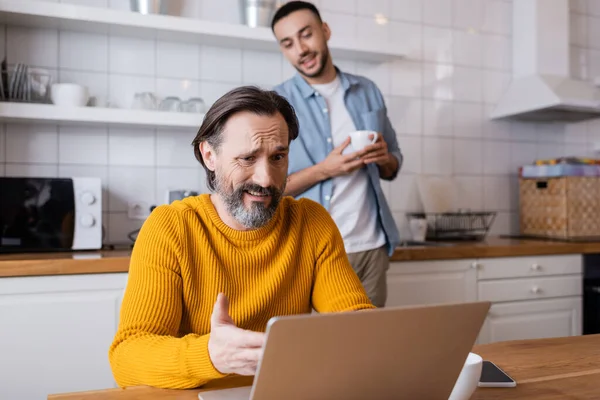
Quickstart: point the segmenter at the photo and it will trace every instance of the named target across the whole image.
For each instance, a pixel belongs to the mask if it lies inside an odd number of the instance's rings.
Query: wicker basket
[[[600,236],[600,177],[566,176],[568,177],[544,178],[520,178],[520,234],[553,238],[576,238]]]

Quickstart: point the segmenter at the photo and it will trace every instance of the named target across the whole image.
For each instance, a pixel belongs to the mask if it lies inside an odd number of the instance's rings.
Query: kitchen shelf
[[[196,43],[216,46],[268,51],[280,51],[270,29],[266,27],[253,28],[240,24],[222,23],[181,17],[162,15],[145,15],[133,12],[85,6],[62,4],[36,0],[0,0],[0,23],[35,27],[117,35],[180,42]],[[394,43],[395,50],[390,49],[391,44],[377,41],[345,40],[334,37],[328,43],[333,56],[352,60],[377,61],[387,61],[404,57],[404,52],[398,49],[399,43]]]
[[[200,127],[205,114],[159,111],[105,108],[93,107],[66,107],[49,104],[16,103],[6,102],[0,102],[0,121],[5,122],[34,123],[50,123],[64,125],[74,125],[107,126],[164,128],[188,128],[196,130]]]

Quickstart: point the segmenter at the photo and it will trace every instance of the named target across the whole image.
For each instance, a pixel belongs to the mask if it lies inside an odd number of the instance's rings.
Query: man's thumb
[[[229,305],[229,301],[226,295],[222,293],[219,293],[216,301],[213,308],[213,312],[211,318],[211,322],[214,324],[232,324],[233,322],[231,318],[228,313]]]

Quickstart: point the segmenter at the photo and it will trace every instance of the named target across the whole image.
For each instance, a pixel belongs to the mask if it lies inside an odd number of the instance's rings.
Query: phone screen
[[[482,370],[480,380],[480,382],[485,383],[512,383],[513,381],[509,376],[505,374],[502,370],[490,361],[483,361]]]

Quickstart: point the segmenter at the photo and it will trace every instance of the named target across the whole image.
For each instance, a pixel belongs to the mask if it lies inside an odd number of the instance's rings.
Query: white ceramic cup
[[[427,220],[423,218],[424,219],[418,218],[410,219],[409,223],[409,227],[413,240],[421,242],[425,241],[426,237],[427,229]]]
[[[61,106],[76,107],[81,107],[86,106],[89,100],[89,92],[87,87],[82,85],[67,83],[56,83],[51,86],[51,91],[50,96],[53,104]]]
[[[448,400],[469,400],[478,386],[482,369],[482,357],[474,353],[469,353],[454,387]]]
[[[361,130],[359,131],[355,131],[350,133],[349,135],[351,139],[351,144],[355,151],[358,151],[371,144],[374,144],[377,140],[378,136],[377,132],[373,131],[365,130]],[[373,134],[373,138],[368,137]]]

